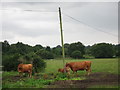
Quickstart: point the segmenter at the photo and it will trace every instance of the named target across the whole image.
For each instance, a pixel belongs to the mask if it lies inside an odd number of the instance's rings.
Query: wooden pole
[[[63,62],[63,67],[65,64],[65,59],[64,61],[65,56],[64,45],[63,36],[62,23],[61,10],[59,6],[59,13],[60,25],[61,37],[62,50]]]

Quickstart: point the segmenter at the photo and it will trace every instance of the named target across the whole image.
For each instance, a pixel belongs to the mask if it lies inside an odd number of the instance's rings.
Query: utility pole
[[[61,37],[62,50],[63,62],[63,68],[65,64],[65,59],[64,61],[65,56],[64,45],[63,36],[62,23],[61,10],[59,6],[59,13],[60,25]]]

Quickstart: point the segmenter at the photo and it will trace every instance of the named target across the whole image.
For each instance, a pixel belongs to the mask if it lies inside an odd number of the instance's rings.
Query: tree
[[[8,53],[9,49],[10,49],[10,45],[9,45],[8,41],[4,40],[6,41],[2,42],[2,52],[3,54]]]
[[[77,50],[81,52],[81,56],[82,58],[85,53],[85,49],[84,51],[85,47],[81,42],[76,42],[78,43],[71,43],[68,48],[69,57],[70,55],[72,58],[72,53]]]
[[[106,43],[97,43],[99,44],[94,44],[91,49],[93,57],[94,55],[95,57],[96,58],[109,58],[113,57],[114,53],[112,44]]]
[[[41,49],[45,49],[44,48],[42,45],[38,44],[39,45],[35,45],[33,48],[34,52],[36,52]]]
[[[85,54],[90,55],[91,55],[91,46],[89,45],[85,47]]]
[[[120,57],[120,44],[116,44],[118,45],[115,45],[115,53],[116,57]]]
[[[50,52],[43,49],[40,50],[35,53],[43,59],[53,59],[54,57],[53,53]]]
[[[62,53],[62,47],[59,45],[57,46],[53,48],[52,47],[52,52],[54,55],[54,57],[61,57]]]
[[[46,51],[51,52],[51,49],[48,45],[45,49]]]
[[[23,42],[18,42],[15,44],[10,45],[10,47],[9,51],[6,52],[9,54],[16,54],[17,53],[23,55],[27,54],[32,51],[33,51],[31,46],[30,46],[26,44],[21,43]]]
[[[81,52],[77,50],[76,50],[72,52],[71,56],[72,58],[76,58],[77,59],[82,58]]]
[[[69,44],[67,43],[64,44],[65,54],[67,56],[69,56],[68,50],[69,46]]]

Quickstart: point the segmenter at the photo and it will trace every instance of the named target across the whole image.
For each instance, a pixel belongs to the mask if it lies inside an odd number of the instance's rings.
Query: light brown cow
[[[89,75],[91,71],[91,61],[82,61],[80,62],[74,62],[66,63],[65,67],[67,67],[72,68],[70,69],[74,72],[73,73],[78,71],[79,70],[86,70],[87,71],[87,75]]]
[[[31,64],[19,64],[18,67],[18,71],[21,77],[21,74],[25,73],[29,73],[29,77],[33,76],[32,75],[32,69],[33,65]]]
[[[70,74],[70,68],[68,67],[64,67],[66,68],[59,68],[58,71],[59,72],[63,73],[68,72],[66,73]]]

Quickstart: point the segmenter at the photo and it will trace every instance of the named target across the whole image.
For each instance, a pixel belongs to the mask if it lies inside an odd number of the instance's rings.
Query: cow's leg
[[[32,70],[29,70],[28,73],[29,73],[29,77],[32,77]]]
[[[91,68],[89,68],[88,72],[88,76],[91,72]]]
[[[23,73],[21,72],[19,72],[19,76],[22,77],[23,75]]]
[[[85,76],[89,75],[88,74],[88,68],[87,67],[85,68],[86,72]]]
[[[77,70],[76,72],[76,77],[78,77]]]
[[[32,76],[32,70],[30,73],[30,79]]]
[[[87,71],[87,75],[89,75],[91,71],[91,68],[87,68],[86,71]]]
[[[77,76],[77,71],[75,69],[73,72],[73,75]]]

